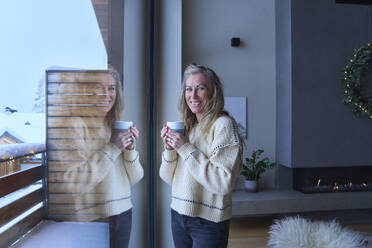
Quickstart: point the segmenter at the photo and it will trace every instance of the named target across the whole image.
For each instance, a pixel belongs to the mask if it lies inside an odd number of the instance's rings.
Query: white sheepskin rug
[[[340,224],[334,220],[329,222],[315,221],[308,220],[297,216],[298,217],[287,217],[281,220],[276,220],[270,228],[270,234],[268,246],[272,248],[360,248],[365,247],[365,239],[360,233],[349,230],[345,228],[342,228]]]

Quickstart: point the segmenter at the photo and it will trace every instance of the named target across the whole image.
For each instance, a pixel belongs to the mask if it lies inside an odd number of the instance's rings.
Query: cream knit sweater
[[[71,164],[62,175],[64,176],[57,181],[61,182],[49,185],[49,214],[54,219],[69,221],[91,221],[97,219],[119,214],[132,208],[131,195],[131,187],[142,179],[144,172],[139,160],[138,152],[134,150],[122,150],[108,141],[111,135],[111,131],[103,130],[102,138],[107,142],[101,149],[94,148],[95,141],[87,139],[90,137],[86,132],[86,130],[75,133],[81,142],[76,145],[80,148],[77,159],[82,162]]]
[[[194,127],[189,134],[189,143],[185,143],[177,152],[174,150],[164,150],[162,157],[162,162],[159,173],[161,178],[167,183],[172,186],[172,197],[171,208],[179,213],[184,215],[203,218],[215,222],[220,222],[230,218],[232,214],[231,206],[232,202],[232,192],[235,181],[239,175],[242,165],[241,156],[242,148],[237,135],[237,131],[230,117],[226,116],[221,116],[213,124],[208,135],[204,138],[200,131],[199,126]]]
[[[100,153],[102,153],[101,162],[106,161],[105,165],[105,169],[100,168],[99,173],[97,170],[97,178],[91,181],[94,182],[99,182],[86,192],[79,195],[82,197],[75,197],[75,215],[77,221],[91,221],[100,218],[104,218],[122,213],[132,208],[133,206],[131,200],[131,186],[132,186],[141,180],[144,174],[143,169],[139,161],[139,156],[137,151],[133,150],[126,150],[122,151],[113,144],[109,142]],[[102,165],[100,162],[96,165]]]

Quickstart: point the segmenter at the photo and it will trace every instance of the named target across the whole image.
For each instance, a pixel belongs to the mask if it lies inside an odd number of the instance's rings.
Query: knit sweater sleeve
[[[127,173],[130,184],[132,186],[138,182],[142,179],[144,175],[144,171],[140,163],[139,159],[139,155],[137,151],[133,149],[134,150],[128,150],[126,149],[122,152],[124,153],[123,160],[124,166]]]
[[[207,190],[215,194],[225,195],[231,192],[236,179],[239,175],[241,168],[241,146],[235,129],[232,120],[227,117],[217,119],[211,132],[213,132],[213,142],[210,144],[212,153],[208,156],[204,154],[195,146],[189,143],[184,144],[177,152],[184,162],[188,171],[193,177],[199,183]]]
[[[91,189],[98,184],[104,179],[111,169],[115,165],[115,161],[121,153],[121,150],[111,143],[108,143],[98,150],[93,150],[88,146],[83,149],[78,150],[76,155],[76,159],[79,159],[80,162],[76,163],[72,163],[71,162],[72,166],[68,167],[65,172],[63,176],[63,182],[84,182],[84,186],[81,185],[79,186],[81,191],[86,191]]]
[[[161,179],[167,183],[167,184],[172,185],[173,178],[175,170],[176,170],[178,157],[177,152],[174,150],[165,150],[162,155],[162,162],[159,171],[159,175]]]

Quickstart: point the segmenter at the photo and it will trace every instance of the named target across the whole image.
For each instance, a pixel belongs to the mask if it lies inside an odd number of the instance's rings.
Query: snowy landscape
[[[5,37],[12,37],[12,39],[0,39],[0,71],[2,76],[0,82],[0,146],[9,142],[16,143],[45,142],[46,125],[45,114],[45,70],[54,68],[107,69],[107,54],[92,5],[90,0],[76,1],[72,0],[60,1],[56,0],[46,1],[42,0],[28,1],[23,1],[20,8],[19,1],[3,0],[0,10],[0,28]]]

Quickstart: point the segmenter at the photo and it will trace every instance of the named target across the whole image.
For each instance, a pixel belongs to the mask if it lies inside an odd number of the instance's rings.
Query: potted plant
[[[270,169],[274,167],[275,163],[270,163],[270,159],[266,157],[260,160],[259,159],[259,158],[264,151],[265,150],[258,149],[251,154],[253,155],[249,158],[245,158],[245,163],[243,163],[243,169],[241,173],[245,178],[245,187],[246,191],[251,192],[257,192],[257,183],[260,178],[261,174],[267,170],[268,169]]]

